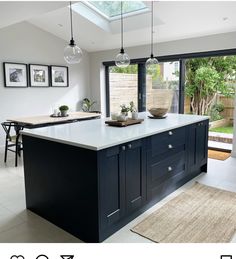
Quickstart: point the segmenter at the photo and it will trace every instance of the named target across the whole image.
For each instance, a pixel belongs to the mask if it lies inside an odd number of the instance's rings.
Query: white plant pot
[[[137,120],[138,118],[138,112],[132,112],[132,118],[133,120]]]

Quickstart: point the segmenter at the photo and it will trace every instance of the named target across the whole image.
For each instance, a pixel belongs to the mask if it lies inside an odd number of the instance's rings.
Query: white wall
[[[23,22],[0,30],[0,115],[0,122],[4,121],[9,118],[35,115],[50,114],[53,105],[67,104],[72,110],[79,110],[81,107],[81,100],[85,97],[90,97],[89,78],[89,59],[87,51],[83,51],[83,61],[79,64],[69,66],[69,88],[56,88],[51,87],[47,88],[35,88],[31,87],[18,89],[12,88],[5,88],[3,78],[3,69],[2,62],[14,62],[53,65],[67,65],[63,58],[63,50],[67,43],[64,41],[26,22]],[[2,146],[4,133],[2,129],[0,129],[0,146]]]
[[[188,53],[206,51],[227,49],[236,48],[236,32],[232,32],[230,33],[220,34],[203,37],[180,40],[168,42],[159,43],[154,46],[155,55],[162,56],[176,54]],[[115,57],[119,51],[117,48],[116,50],[102,51],[98,52],[90,53],[90,67],[91,77],[90,81],[91,85],[91,95],[94,100],[98,101],[98,107],[105,115],[105,89],[104,72],[102,62],[114,60],[114,56]],[[150,56],[150,45],[145,45],[136,47],[126,48],[126,52],[129,54],[130,58],[142,58]]]

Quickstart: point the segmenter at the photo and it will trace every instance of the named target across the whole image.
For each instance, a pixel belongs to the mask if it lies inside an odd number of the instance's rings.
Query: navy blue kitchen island
[[[24,161],[26,199],[27,208],[77,237],[86,242],[101,242],[123,226],[169,194],[202,172],[207,172],[208,117],[191,115],[169,114],[165,120],[150,120],[145,112],[139,115],[145,119],[142,124],[121,128],[117,128],[105,125],[105,119],[93,120],[38,129],[28,129],[23,131]]]

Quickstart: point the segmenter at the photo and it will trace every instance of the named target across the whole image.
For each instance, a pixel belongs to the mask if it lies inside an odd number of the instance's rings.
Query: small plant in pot
[[[63,105],[59,107],[59,109],[62,117],[63,115],[63,117],[67,116],[67,111],[68,113],[69,107],[67,105]]]
[[[91,101],[90,99],[86,98],[84,98],[82,102],[82,110],[85,112],[91,112],[92,105],[93,107],[96,102],[97,101]]]
[[[132,119],[137,120],[138,118],[138,114],[136,106],[135,106],[133,101],[131,101],[130,104],[130,108],[129,109],[132,115]]]
[[[124,104],[123,104],[119,107],[121,107],[121,113],[117,118],[118,121],[126,121],[128,117],[129,107]]]
[[[124,104],[122,104],[121,106],[120,104],[121,110],[121,114],[126,115],[124,116],[128,116],[128,111],[129,113],[130,108]]]

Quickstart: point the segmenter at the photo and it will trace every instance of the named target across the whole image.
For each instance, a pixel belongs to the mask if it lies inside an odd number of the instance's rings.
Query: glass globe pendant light
[[[65,61],[69,64],[75,64],[80,62],[82,58],[82,50],[76,45],[74,40],[73,37],[73,30],[72,15],[71,0],[70,2],[70,14],[71,32],[71,39],[68,45],[65,47],[64,52],[64,57]]]
[[[123,45],[124,45],[123,42],[124,44],[123,35],[123,3],[121,0],[121,46],[120,53],[116,56],[115,61],[116,66],[121,68],[125,68],[125,67],[129,66],[130,62],[130,58],[129,58],[128,54],[125,53]]]
[[[147,59],[146,64],[146,68],[149,72],[153,73],[157,70],[158,60],[154,57],[153,52],[153,31],[154,33],[153,28],[153,2],[152,0],[151,15],[151,54],[149,59]]]

